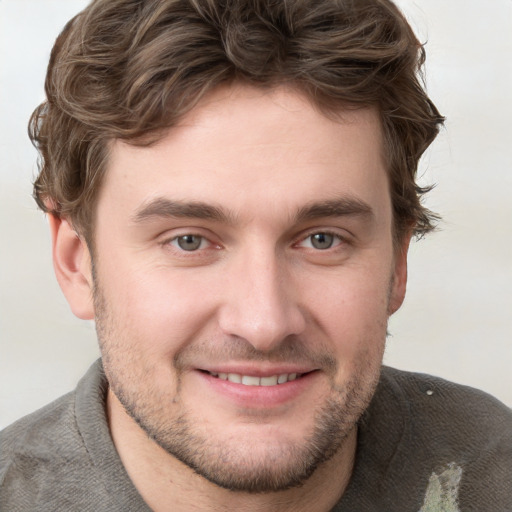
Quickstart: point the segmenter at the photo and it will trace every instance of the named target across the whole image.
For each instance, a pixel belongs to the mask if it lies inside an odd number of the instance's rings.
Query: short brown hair
[[[47,100],[34,111],[29,128],[31,139],[40,152],[40,173],[34,184],[34,195],[39,207],[56,215],[69,217],[75,228],[91,243],[96,199],[108,161],[109,142],[119,139],[135,144],[151,144],[218,85],[238,81],[266,89],[286,84],[299,90],[324,112],[335,112],[347,107],[374,106],[381,115],[394,216],[395,235],[399,240],[406,231],[422,235],[433,228],[436,216],[420,204],[421,197],[428,189],[419,187],[415,181],[419,158],[436,136],[443,119],[423,89],[420,75],[425,56],[423,48],[398,8],[388,0],[95,0],[68,23],[54,45],[45,81]]]

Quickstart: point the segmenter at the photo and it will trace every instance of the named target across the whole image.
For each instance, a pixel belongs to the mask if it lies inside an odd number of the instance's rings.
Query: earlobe
[[[395,313],[401,306],[404,300],[407,286],[407,260],[408,250],[411,238],[411,235],[407,235],[404,239],[399,248],[396,250],[394,266],[394,273],[389,302],[389,309],[388,314],[391,315]]]
[[[93,288],[90,253],[86,243],[76,232],[67,219],[51,214],[48,215],[52,239],[52,251],[54,268],[58,282],[74,314],[79,318],[86,320],[94,319]]]

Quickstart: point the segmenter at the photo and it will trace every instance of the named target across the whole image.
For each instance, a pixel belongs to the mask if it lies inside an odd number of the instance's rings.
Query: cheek
[[[359,271],[344,269],[323,278],[312,281],[315,286],[310,288],[311,292],[309,302],[312,308],[311,312],[317,325],[336,346],[336,350],[348,357],[352,354],[365,350],[373,345],[380,345],[385,341],[388,313],[389,291],[391,276],[388,268],[379,272],[371,272],[361,267]]]
[[[134,270],[124,273],[112,270],[110,276],[100,282],[107,303],[110,319],[123,343],[130,346],[138,352],[145,352],[150,358],[152,354],[171,354],[187,343],[202,330],[213,308],[209,295],[201,289],[196,279],[191,279],[184,273],[177,273],[167,270]]]

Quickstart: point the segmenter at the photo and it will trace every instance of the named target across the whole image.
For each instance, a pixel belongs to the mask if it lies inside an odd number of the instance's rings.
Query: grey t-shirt
[[[378,389],[368,410],[360,421],[356,463],[350,483],[335,512],[512,512],[512,412],[498,401],[479,391],[429,376],[404,372],[384,367]],[[127,476],[111,439],[104,411],[107,384],[99,360],[91,368],[73,392],[8,427],[1,433],[0,510],[12,512],[45,511],[150,511]]]

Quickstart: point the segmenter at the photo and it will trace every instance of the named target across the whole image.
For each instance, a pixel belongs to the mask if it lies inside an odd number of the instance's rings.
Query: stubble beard
[[[306,482],[320,465],[330,459],[337,453],[344,441],[355,426],[361,412],[359,405],[354,402],[347,406],[343,401],[330,398],[315,415],[313,432],[300,443],[282,440],[279,445],[275,444],[256,454],[251,453],[254,446],[249,439],[235,439],[231,442],[214,443],[203,433],[198,432],[189,421],[184,418],[174,424],[171,431],[151,432],[149,428],[144,429],[152,438],[169,453],[217,486],[236,492],[259,493],[277,492],[300,486]]]
[[[300,486],[308,479],[321,464],[329,460],[337,453],[367,407],[374,393],[380,373],[380,363],[382,359],[383,343],[380,358],[373,353],[360,355],[351,379],[340,387],[332,379],[329,397],[315,410],[312,431],[299,443],[288,440],[270,444],[259,451],[252,450],[251,439],[220,439],[193,422],[193,415],[184,410],[178,415],[172,414],[170,406],[180,405],[179,391],[174,397],[152,385],[150,369],[130,351],[130,346],[111,316],[107,302],[96,283],[94,291],[94,300],[96,315],[96,327],[102,355],[104,369],[111,389],[128,414],[142,429],[146,434],[169,454],[215,485],[234,492],[261,493],[277,492]],[[250,347],[247,351],[254,359],[261,360],[268,359],[264,353],[254,357],[255,350]],[[179,383],[181,369],[175,357],[174,367]],[[290,352],[298,352],[295,346]]]

